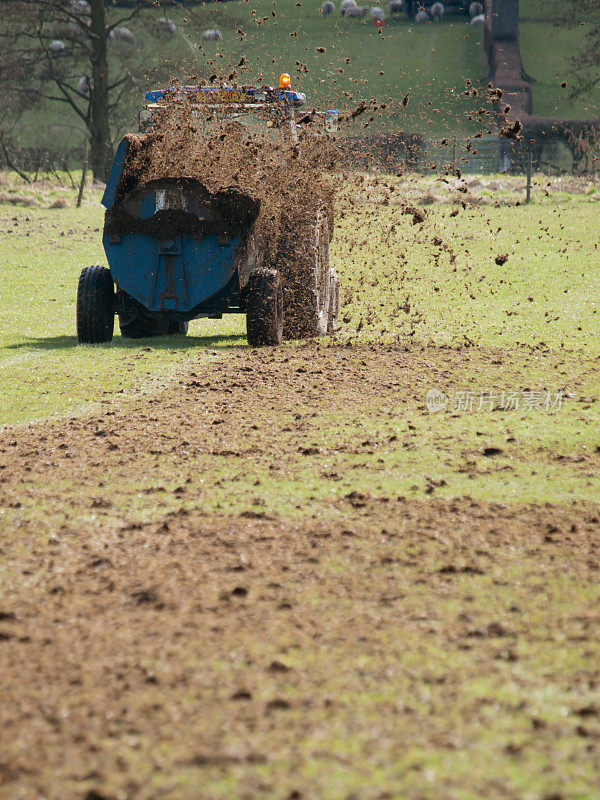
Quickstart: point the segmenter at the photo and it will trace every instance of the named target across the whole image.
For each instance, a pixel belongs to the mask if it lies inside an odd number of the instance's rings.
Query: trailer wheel
[[[314,215],[306,217],[295,231],[287,231],[281,253],[281,268],[284,284],[284,339],[307,338],[324,335],[328,332],[331,300],[331,286],[329,260],[329,224],[325,211],[319,211]]]
[[[332,267],[330,270],[330,299],[328,319],[328,332],[333,333],[339,329],[339,284],[336,272]]]
[[[264,268],[256,268],[250,274],[246,289],[247,327],[248,344],[252,347],[281,345],[283,338],[283,293],[281,279],[279,273],[275,270]]]
[[[119,313],[119,326],[122,337],[134,339],[156,337],[167,333],[166,326],[163,330],[156,319],[137,314],[128,310]]]
[[[188,322],[184,321],[160,319],[160,317],[151,317],[129,310],[119,313],[119,325],[122,336],[126,338],[145,338],[156,337],[166,335],[186,335],[188,331]]]
[[[114,326],[115,298],[112,276],[109,269],[98,265],[83,268],[79,280],[77,293],[76,314],[76,323],[77,335],[79,343],[93,344],[112,341]]]
[[[168,335],[180,335],[185,336],[188,332],[189,323],[187,321],[177,320],[169,320]]]

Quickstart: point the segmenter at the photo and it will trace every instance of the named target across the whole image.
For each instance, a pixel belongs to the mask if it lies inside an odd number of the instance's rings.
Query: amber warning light
[[[279,89],[291,89],[291,80],[289,74],[284,73],[280,75],[279,84]]]

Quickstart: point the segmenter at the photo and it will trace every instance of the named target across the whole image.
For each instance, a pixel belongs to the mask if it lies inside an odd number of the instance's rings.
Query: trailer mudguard
[[[127,138],[123,138],[118,147],[101,202],[104,207],[108,210],[112,208],[115,202],[117,189],[121,178],[124,166],[129,149],[129,142]]]

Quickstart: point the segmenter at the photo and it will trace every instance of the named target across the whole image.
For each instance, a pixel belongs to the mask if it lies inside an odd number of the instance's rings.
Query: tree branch
[[[109,91],[112,91],[123,84],[124,83],[128,81],[130,77],[128,73],[114,83],[109,85],[108,87]]]
[[[109,33],[117,27],[139,15],[139,14],[144,8],[148,8],[155,7],[154,3],[147,0],[141,0],[140,5],[136,6],[130,13],[116,21],[112,24],[107,27],[107,34]]]
[[[88,32],[88,26],[82,17],[87,15],[78,15],[68,10],[66,6],[56,0],[45,0],[42,2],[38,0],[37,4],[40,8],[40,12],[43,9],[52,9],[56,13],[66,18],[66,20],[74,22],[85,31]]]
[[[46,94],[41,91],[35,94],[38,98],[58,102],[64,102],[69,104],[82,120],[84,120],[87,125],[88,115],[81,111],[81,110],[70,98],[66,97],[59,97],[47,94]]]
[[[25,182],[29,184],[33,181],[13,162],[8,152],[4,139],[0,135],[0,146],[2,150],[4,157],[6,163],[8,167],[17,173]]]

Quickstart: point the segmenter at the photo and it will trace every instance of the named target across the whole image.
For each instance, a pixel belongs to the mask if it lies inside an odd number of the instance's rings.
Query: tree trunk
[[[108,116],[109,94],[109,81],[107,55],[106,12],[104,0],[91,0],[91,24],[90,28],[92,53],[91,60],[92,71],[90,113],[89,129],[90,133],[90,159],[94,180],[106,181],[112,165],[113,154],[110,139]]]

